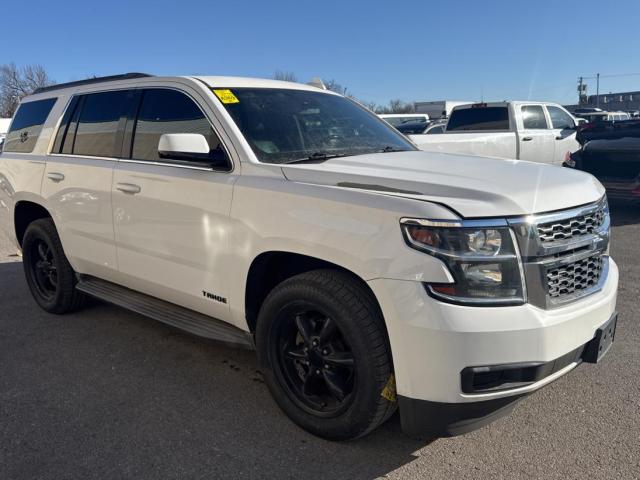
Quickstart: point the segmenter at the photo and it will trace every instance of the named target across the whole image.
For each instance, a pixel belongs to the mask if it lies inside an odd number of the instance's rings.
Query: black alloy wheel
[[[272,332],[271,344],[272,348],[271,355],[279,367],[276,371],[298,405],[313,414],[321,416],[334,416],[348,407],[352,399],[356,373],[356,364],[349,345],[334,321],[324,313],[314,309],[312,305],[298,305],[284,310]]]
[[[54,298],[58,289],[58,277],[57,264],[51,246],[43,239],[39,238],[30,244],[30,253],[27,257],[30,263],[29,267],[32,270],[36,289],[43,299],[50,300]]]
[[[77,277],[66,257],[54,223],[51,218],[42,218],[34,221],[28,226],[22,239],[23,265],[26,279],[32,295],[39,306],[48,312],[56,314],[68,313],[81,307],[86,302],[86,296],[76,289]]]

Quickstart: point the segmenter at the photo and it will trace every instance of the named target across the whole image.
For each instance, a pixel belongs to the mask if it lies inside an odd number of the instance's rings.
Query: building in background
[[[598,95],[590,95],[586,97],[586,101],[578,105],[566,105],[565,108],[572,112],[577,108],[583,108],[598,107],[605,111],[623,111],[627,112],[640,110],[640,91],[634,91],[630,92],[627,92],[600,94],[598,102]]]

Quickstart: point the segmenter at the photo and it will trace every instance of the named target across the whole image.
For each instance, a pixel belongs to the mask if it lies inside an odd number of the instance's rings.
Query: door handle
[[[523,136],[522,141],[532,141],[533,139],[533,137],[524,137]]]
[[[63,181],[65,178],[64,174],[56,172],[49,172],[48,174],[47,172],[47,177],[54,182],[58,183],[59,182]]]
[[[561,136],[557,136],[556,135],[555,140],[562,140],[565,138]]]
[[[119,183],[116,185],[116,189],[124,193],[133,195],[137,194],[141,192],[141,187],[137,185],[133,184],[125,183]]]

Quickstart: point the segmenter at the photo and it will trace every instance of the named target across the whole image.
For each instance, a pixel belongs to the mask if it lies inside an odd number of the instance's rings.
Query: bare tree
[[[290,71],[286,71],[276,70],[273,76],[274,79],[277,80],[292,82],[299,82],[295,73]]]
[[[21,99],[30,94],[38,88],[50,85],[55,83],[48,75],[43,66],[36,64],[17,67],[14,63],[6,64],[0,66],[0,117],[12,117]]]
[[[377,113],[389,114],[396,113],[414,113],[414,105],[411,103],[406,103],[398,99],[394,99],[389,102],[387,106],[381,106],[376,109]]]
[[[348,97],[347,92],[348,88],[344,86],[339,83],[334,79],[330,79],[332,80],[323,80],[324,86],[325,84],[326,89],[340,94]]]

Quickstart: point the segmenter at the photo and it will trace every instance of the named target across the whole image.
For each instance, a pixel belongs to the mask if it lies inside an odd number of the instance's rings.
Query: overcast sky
[[[575,103],[578,75],[621,75],[601,79],[601,93],[640,89],[640,0],[606,2],[589,0],[577,1],[392,1],[228,1],[105,0],[93,3],[85,0],[31,1],[2,9],[4,47],[0,51],[0,63],[42,63],[57,82],[130,71],[177,75],[203,74],[271,77],[276,69],[294,72],[302,82],[317,76],[338,81],[359,99],[384,103],[393,98],[408,100],[476,100],[531,99]],[[595,79],[587,79],[589,94],[595,94]]]

